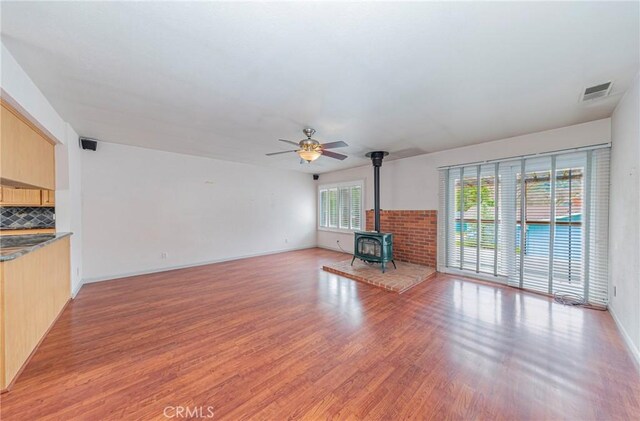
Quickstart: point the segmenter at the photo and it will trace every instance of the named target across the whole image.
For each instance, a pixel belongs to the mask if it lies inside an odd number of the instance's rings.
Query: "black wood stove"
[[[396,267],[393,257],[393,234],[380,232],[380,186],[379,173],[383,158],[389,153],[388,152],[378,151],[366,154],[366,156],[371,158],[374,169],[374,231],[360,231],[355,233],[354,246],[354,253],[351,266],[357,257],[358,258],[369,263],[380,263],[383,274],[386,269],[386,263],[390,262]]]

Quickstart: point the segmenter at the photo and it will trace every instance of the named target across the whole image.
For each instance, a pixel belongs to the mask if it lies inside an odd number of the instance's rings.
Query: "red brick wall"
[[[429,266],[435,268],[437,259],[437,210],[380,210],[381,231],[394,234],[394,259]],[[369,231],[374,229],[374,210],[366,210],[366,227]]]

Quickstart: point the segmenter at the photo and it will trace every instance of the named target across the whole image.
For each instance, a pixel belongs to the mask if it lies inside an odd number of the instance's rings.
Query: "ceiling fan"
[[[349,145],[342,141],[333,142],[321,144],[316,140],[311,138],[316,131],[312,128],[304,128],[303,133],[308,137],[298,142],[295,142],[283,139],[279,139],[279,141],[295,145],[300,149],[298,149],[265,154],[269,156],[281,154],[295,152],[301,157],[301,164],[305,161],[309,163],[317,159],[322,155],[332,158],[342,160],[346,159],[348,157],[345,155],[330,151],[327,149],[346,147]]]

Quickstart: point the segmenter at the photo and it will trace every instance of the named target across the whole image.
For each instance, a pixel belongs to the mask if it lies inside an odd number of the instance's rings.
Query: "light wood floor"
[[[536,419],[606,420],[639,419],[640,378],[609,313],[564,307],[545,297],[441,274],[400,295],[320,271],[323,263],[345,258],[344,254],[312,249],[87,285],[60,318],[11,391],[2,396],[1,420],[54,420],[165,419],[165,407],[206,408],[213,407],[214,419],[263,419],[267,420],[344,418],[357,419]]]

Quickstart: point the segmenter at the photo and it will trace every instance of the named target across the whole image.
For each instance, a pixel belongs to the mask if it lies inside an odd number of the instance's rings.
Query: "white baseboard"
[[[305,246],[294,248],[281,249],[272,251],[250,254],[231,257],[189,264],[166,267],[162,268],[145,270],[98,277],[83,279],[81,285],[112,280],[129,277],[157,273],[206,265],[250,258],[281,253],[306,249],[317,248],[313,245],[311,246]]]
[[[342,250],[338,247],[332,247],[317,245],[316,248],[324,249],[327,250],[334,251],[346,254],[352,256],[352,253],[348,252],[349,251]]]
[[[626,330],[620,321],[612,307],[608,307],[608,310],[612,317],[618,329],[622,336],[627,347],[632,355],[634,361],[636,365],[636,367],[640,372],[640,351],[635,345],[628,334]]]
[[[81,281],[78,285],[74,287],[72,286],[71,297],[72,299],[76,299],[75,298],[82,287],[84,283],[84,282]]]

